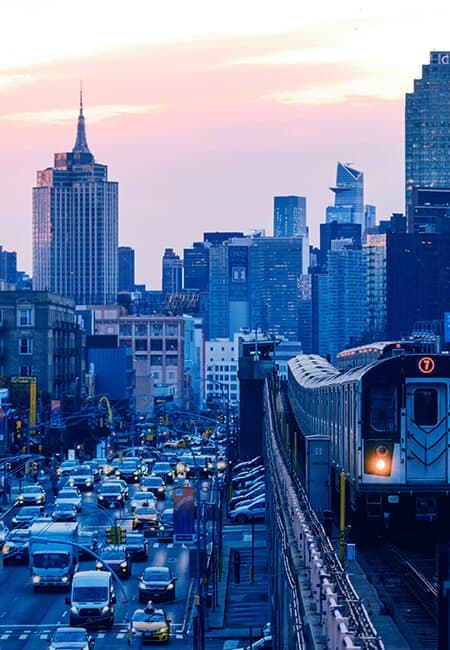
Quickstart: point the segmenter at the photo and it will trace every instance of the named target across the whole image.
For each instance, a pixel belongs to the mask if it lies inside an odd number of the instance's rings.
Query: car
[[[243,646],[239,646],[236,650],[272,650],[272,638],[270,634],[261,638],[255,641],[248,645]]]
[[[132,560],[143,561],[147,560],[148,557],[149,545],[143,534],[134,532],[133,533],[127,532],[126,541],[126,550],[128,555]]]
[[[73,468],[79,464],[77,460],[64,460],[57,469],[56,472],[58,476],[68,476]]]
[[[8,534],[2,547],[3,565],[14,563],[23,563],[27,564],[29,559],[29,544],[30,532],[28,528],[13,528]]]
[[[6,525],[3,520],[0,520],[0,544],[3,544],[9,531],[9,529]]]
[[[129,503],[131,513],[133,513],[137,507],[146,506],[155,507],[156,501],[153,494],[147,491],[136,491]]]
[[[58,491],[58,494],[55,500],[55,504],[66,504],[74,506],[79,513],[82,508],[82,498],[80,490],[76,487],[64,487]]]
[[[125,458],[117,464],[115,464],[115,474],[116,478],[120,478],[130,483],[135,482],[133,483],[139,482],[140,478],[144,475],[146,471],[146,467],[139,458],[129,457],[131,458]]]
[[[256,485],[260,484],[265,482],[265,474],[259,476],[253,477],[247,477],[235,482],[232,481],[232,486],[233,490],[246,490],[250,489]]]
[[[155,507],[149,506],[137,506],[134,512],[134,516],[132,526],[134,530],[140,529],[145,530],[157,530],[159,523],[159,516],[158,512]]]
[[[127,499],[129,494],[129,489],[128,485],[125,480],[114,478],[109,478],[101,483],[100,485],[119,485],[124,496],[124,499]]]
[[[229,502],[229,508],[233,509],[239,504],[246,500],[255,498],[265,494],[266,490],[265,482],[261,484],[258,484],[243,492],[232,497]]]
[[[265,517],[265,500],[261,501],[254,501],[246,506],[239,506],[229,512],[229,520],[242,524],[248,523],[250,521],[262,521]]]
[[[265,489],[265,476],[262,477],[253,482],[249,485],[233,490],[234,496],[238,496],[247,495],[250,491],[255,490],[262,487]]]
[[[159,521],[159,528],[157,532],[157,537],[164,539],[173,539],[174,533],[174,508],[168,508],[163,510],[160,514]]]
[[[133,614],[129,626],[129,638],[128,642],[134,644],[134,640],[138,637],[142,644],[149,643],[160,642],[167,643],[170,638],[170,627],[171,619],[169,619],[163,609],[155,608],[151,602],[143,609],[137,609]]]
[[[151,492],[156,498],[160,500],[165,498],[165,494],[166,488],[164,480],[161,476],[148,476],[141,479],[140,490]]]
[[[166,483],[173,483],[174,479],[174,472],[170,463],[165,461],[158,461],[153,464],[152,470],[152,475],[161,477]]]
[[[131,574],[132,570],[131,565],[131,561],[127,553],[125,545],[117,545],[115,546],[104,546],[99,554],[100,560],[97,560],[96,569],[100,571],[113,570],[115,574],[121,578],[128,578]],[[101,561],[103,560],[107,563],[105,564]]]
[[[232,478],[231,482],[233,487],[242,484],[248,483],[254,480],[259,478],[264,475],[265,471],[264,467],[256,468],[248,472],[243,472],[236,475]]]
[[[98,530],[78,529],[78,544],[80,545],[79,552],[79,556],[85,558],[92,559],[92,555],[88,551],[96,552],[98,548]],[[88,550],[80,548],[83,547]]]
[[[263,460],[262,456],[257,456],[252,459],[248,461],[244,461],[237,464],[233,467],[233,474],[237,474],[243,471],[247,471],[255,467],[263,465]]]
[[[85,628],[77,627],[58,627],[53,634],[49,643],[48,650],[91,650],[94,646],[94,641],[87,632]]]
[[[253,504],[254,503],[265,503],[266,498],[264,492],[263,494],[245,499],[236,505],[232,507],[230,505],[230,510],[235,510],[238,508],[244,508],[249,506]]]
[[[13,517],[11,521],[16,527],[26,527],[42,514],[42,510],[41,506],[21,506]]]
[[[77,511],[74,505],[63,503],[57,503],[51,515],[53,521],[66,522],[72,522],[76,521],[77,515]]]
[[[123,507],[124,503],[124,495],[121,486],[116,484],[111,484],[108,480],[100,485],[97,496],[97,505],[108,508],[118,508]]]
[[[85,465],[73,467],[70,472],[68,478],[68,485],[71,487],[77,487],[81,490],[92,491],[95,481],[93,473],[90,467]]]
[[[163,600],[174,601],[176,597],[176,592],[175,585],[177,578],[173,576],[171,569],[167,566],[150,566],[145,568],[143,573],[139,579],[138,594],[139,602]]]
[[[98,459],[96,460],[87,461],[83,462],[82,467],[86,467],[90,469],[91,472],[95,482],[100,481],[101,469],[104,463],[104,461],[99,461]]]
[[[25,485],[19,493],[17,499],[17,503],[20,505],[44,505],[46,498],[46,493],[42,486],[38,484],[33,484],[31,485]]]

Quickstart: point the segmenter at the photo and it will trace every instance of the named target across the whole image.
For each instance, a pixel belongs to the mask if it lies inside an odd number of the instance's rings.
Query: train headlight
[[[393,446],[391,441],[379,441],[366,440],[364,447],[364,472],[367,474],[382,476],[390,476],[392,468]]]

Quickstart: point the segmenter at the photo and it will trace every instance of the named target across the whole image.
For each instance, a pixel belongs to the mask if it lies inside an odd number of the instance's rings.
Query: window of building
[[[230,371],[234,372],[237,371],[237,366],[235,365],[231,365],[230,367]]]
[[[31,306],[27,307],[22,306],[17,308],[17,325],[20,327],[33,326],[33,309]]]
[[[168,372],[168,379],[171,380],[175,380],[176,378],[176,373],[172,371]]]
[[[176,339],[166,339],[166,351],[177,351],[178,349],[178,340]]]
[[[224,376],[224,381],[225,381],[227,382],[229,378],[229,377],[226,373]]]
[[[135,336],[138,337],[146,337],[147,335],[147,323],[135,323]]]
[[[162,366],[163,359],[162,355],[151,355],[151,362],[150,362],[152,366]]]
[[[153,339],[152,337],[150,344],[152,352],[153,351],[162,351],[162,339]]]
[[[31,377],[32,375],[32,366],[28,365],[24,366],[19,366],[19,376],[24,377]]]
[[[148,361],[148,355],[146,354],[136,354],[135,357],[135,361],[141,362],[146,361],[144,362]]]
[[[234,401],[237,399],[237,394],[235,393],[231,393],[230,398],[233,402]]]
[[[232,383],[230,384],[230,388],[232,391],[236,391],[237,389],[237,385],[236,383]]]
[[[31,338],[27,337],[19,337],[18,344],[19,342],[19,354],[32,354],[32,344],[33,342]]]
[[[169,366],[178,366],[178,356],[176,355],[167,355],[166,358],[166,365]]]
[[[166,326],[166,336],[169,337],[178,336],[178,325],[175,323],[167,323]]]
[[[132,326],[131,322],[121,322],[119,325],[119,336],[131,336],[132,334]]]
[[[153,371],[152,376],[154,380],[159,380],[160,378],[160,373],[158,372],[154,372]]]
[[[121,339],[120,342],[120,347],[127,348],[131,348],[132,346],[132,340],[130,339]]]
[[[228,372],[229,371],[229,367],[230,366],[226,365],[224,367],[225,372]]]
[[[148,348],[146,339],[139,339],[135,340],[135,351],[138,352],[142,352],[147,351]]]
[[[161,323],[153,322],[155,323],[151,323],[151,336],[153,336],[162,337],[163,331],[162,323]]]

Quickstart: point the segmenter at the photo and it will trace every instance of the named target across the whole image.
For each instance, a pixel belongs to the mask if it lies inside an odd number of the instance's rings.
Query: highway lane
[[[65,603],[66,592],[53,591],[33,593],[28,566],[8,565],[0,568],[0,649],[31,650],[48,647],[48,640],[56,626],[68,624],[68,607]],[[190,586],[189,571],[189,548],[151,539],[148,562],[134,562],[132,568],[132,576],[121,582],[123,590],[116,586],[117,603],[116,607],[115,624],[111,631],[103,630],[91,633],[96,638],[95,649],[127,647],[127,622],[131,613],[140,606],[138,602],[138,579],[146,565],[169,565],[178,579],[176,587],[177,597],[175,603],[161,603],[172,621],[170,646],[187,648],[191,646],[191,641],[184,637],[188,622],[187,600]],[[83,509],[79,516],[80,525],[84,527],[104,529],[118,517],[130,517],[129,511],[106,511],[96,506],[96,497],[94,493],[84,493],[83,498]],[[80,570],[94,568],[95,560],[80,560]],[[158,509],[172,506],[171,490],[164,501],[158,502]],[[125,519],[120,522],[130,528],[132,519]],[[131,496],[136,486],[130,486]],[[48,505],[46,510],[52,510]]]

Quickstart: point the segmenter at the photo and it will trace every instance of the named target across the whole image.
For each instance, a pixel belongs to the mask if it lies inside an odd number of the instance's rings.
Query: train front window
[[[370,426],[373,431],[387,433],[393,433],[396,429],[396,408],[395,387],[378,386],[380,387],[372,387],[370,391]]]
[[[421,426],[434,426],[438,420],[438,395],[435,389],[418,388],[414,392],[414,424]]]

